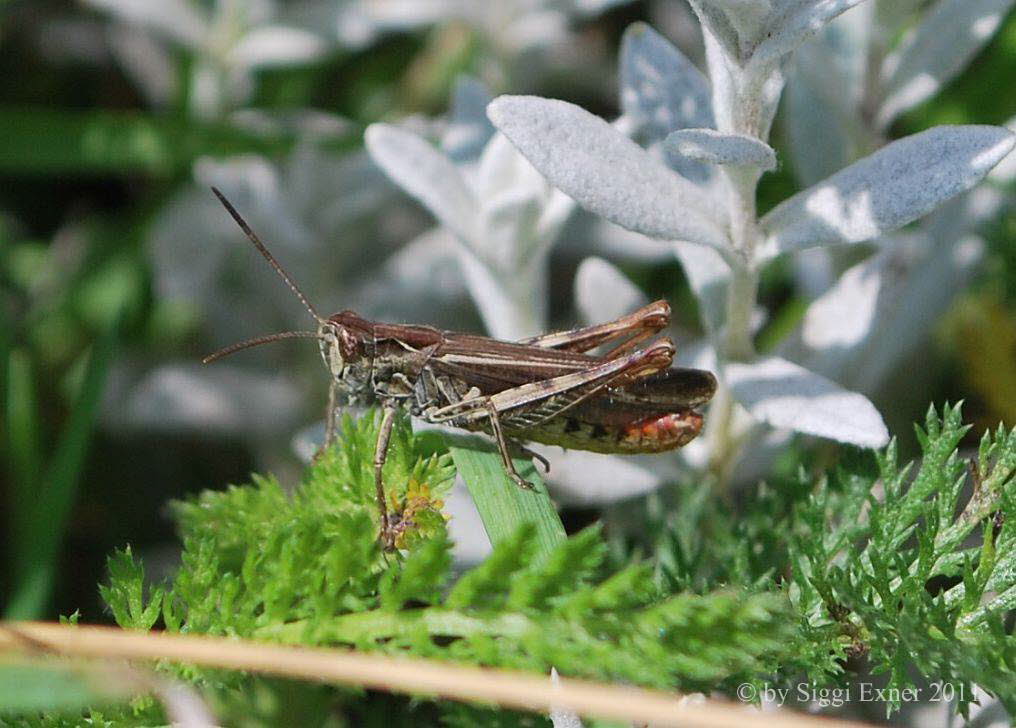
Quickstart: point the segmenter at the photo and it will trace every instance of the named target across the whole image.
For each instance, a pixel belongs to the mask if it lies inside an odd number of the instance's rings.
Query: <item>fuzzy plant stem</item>
[[[732,361],[750,361],[756,354],[752,337],[752,315],[756,305],[759,277],[754,261],[755,251],[759,235],[757,218],[756,195],[760,173],[756,168],[729,165],[722,168],[726,184],[731,246],[730,254],[726,257],[731,268],[731,275],[727,290],[725,330],[717,352],[721,363]],[[710,468],[721,491],[726,490],[733,472],[741,440],[734,431],[734,402],[728,390],[721,389],[711,409],[710,453]],[[740,94],[733,95],[733,108],[720,118],[730,119],[731,132],[762,138],[758,96],[743,90]]]

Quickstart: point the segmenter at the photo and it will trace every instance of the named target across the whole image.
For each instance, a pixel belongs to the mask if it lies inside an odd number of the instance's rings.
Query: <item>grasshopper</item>
[[[683,446],[698,435],[704,419],[694,408],[708,402],[716,389],[716,379],[709,371],[671,366],[676,348],[667,336],[649,342],[669,324],[670,305],[662,299],[611,322],[509,342],[472,334],[440,330],[429,326],[381,323],[366,319],[348,310],[323,318],[229,201],[214,187],[213,191],[253,245],[291,289],[318,324],[316,331],[288,331],[241,341],[205,357],[205,363],[257,345],[288,338],[316,338],[330,378],[324,450],[336,437],[336,410],[339,403],[379,405],[382,413],[373,461],[377,503],[380,513],[380,539],[385,550],[393,550],[400,529],[399,516],[388,512],[382,475],[395,416],[400,407],[425,421],[492,435],[508,478],[524,489],[533,487],[515,471],[512,450],[538,458],[521,443],[534,442],[602,453],[658,453]],[[597,347],[611,347],[603,354],[590,353]]]

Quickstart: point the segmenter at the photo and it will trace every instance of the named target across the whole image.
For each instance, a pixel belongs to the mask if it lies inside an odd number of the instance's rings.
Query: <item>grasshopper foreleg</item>
[[[395,535],[390,522],[383,482],[383,468],[386,461],[397,406],[390,402],[383,403],[382,416],[374,456],[374,475],[377,501],[380,517],[380,537],[384,550],[391,551],[395,549]]]
[[[317,462],[328,448],[335,442],[337,428],[336,423],[337,383],[333,377],[329,387],[328,400],[325,422],[325,436],[323,444],[317,449],[312,458],[312,462]]]

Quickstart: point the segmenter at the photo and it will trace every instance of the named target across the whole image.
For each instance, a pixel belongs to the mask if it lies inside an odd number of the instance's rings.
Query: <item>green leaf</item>
[[[11,511],[8,517],[11,530],[11,546],[13,559],[13,572],[16,579],[23,579],[29,569],[29,556],[33,542],[42,537],[31,530],[31,508],[39,486],[39,477],[41,469],[41,449],[38,417],[39,413],[31,362],[26,352],[22,350],[15,350],[10,352],[7,362],[6,415],[5,429],[8,440],[6,448],[10,465],[11,501]]]
[[[6,617],[12,619],[35,618],[42,613],[51,593],[53,577],[60,546],[74,500],[98,411],[103,387],[117,342],[120,316],[93,345],[81,386],[52,458],[33,500],[25,515],[27,525],[25,532],[34,535],[20,556],[21,575],[14,586],[12,599],[7,606]]]
[[[135,561],[129,545],[122,551],[116,551],[107,560],[107,568],[109,572],[109,585],[100,585],[99,590],[102,598],[112,611],[116,621],[121,627],[146,631],[151,629],[158,619],[163,606],[164,590],[158,587],[151,590],[147,606],[144,601],[144,570],[140,561]]]
[[[480,437],[448,434],[446,438],[451,455],[470,492],[491,542],[495,546],[513,538],[522,524],[532,524],[535,529],[536,555],[547,554],[566,539],[565,530],[543,482],[539,477],[531,461],[519,458],[513,459],[517,472],[534,486],[533,490],[523,489],[510,480],[493,445]]]
[[[7,725],[2,716],[18,713],[26,713],[45,710],[50,711],[75,710],[109,701],[109,697],[96,687],[95,680],[89,680],[85,673],[59,665],[25,664],[0,664],[0,724]]]

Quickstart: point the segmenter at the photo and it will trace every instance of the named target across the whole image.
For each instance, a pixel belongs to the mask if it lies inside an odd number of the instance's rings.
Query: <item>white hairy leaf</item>
[[[831,22],[820,33],[797,49],[794,55],[792,72],[788,74],[784,107],[785,136],[789,147],[789,156],[799,181],[806,185],[815,184],[860,157],[857,141],[864,136],[860,111],[866,87],[871,38],[875,28],[873,20],[876,9],[875,3],[867,2],[854,7]]]
[[[441,139],[441,149],[455,162],[473,161],[479,157],[495,130],[486,115],[486,107],[492,99],[487,87],[477,79],[467,76],[462,76],[456,80],[451,108],[451,117],[447,128]]]
[[[940,0],[926,15],[918,27],[906,37],[895,53],[887,59],[883,69],[885,96],[876,118],[879,125],[885,128],[902,113],[927,100],[963,69],[975,54],[990,40],[1013,5],[1014,0]]]
[[[727,20],[736,31],[741,49],[753,47],[765,33],[774,13],[774,6],[779,5],[779,0],[709,0],[709,4],[722,10]]]
[[[129,23],[146,27],[160,34],[182,43],[192,48],[199,46],[206,34],[208,20],[199,13],[193,4],[184,0],[163,0],[159,2],[152,2],[148,0],[85,0],[87,5],[111,12]]]
[[[470,294],[480,313],[488,332],[495,338],[506,340],[514,340],[536,335],[545,331],[546,288],[545,273],[541,268],[526,276],[506,276],[487,265],[469,248],[456,238],[460,246],[459,263]]]
[[[733,395],[755,418],[777,427],[866,447],[881,447],[888,443],[889,435],[881,416],[869,400],[861,394],[844,389],[835,383],[786,360],[776,357],[768,357],[749,364],[730,363],[725,368],[725,377]]]
[[[802,338],[807,347],[818,350],[839,349],[851,349],[863,341],[876,323],[876,306],[883,281],[884,258],[879,254],[847,270],[833,287],[809,306],[802,325]]]
[[[715,249],[690,244],[677,240],[674,244],[674,252],[681,265],[698,302],[700,317],[706,330],[714,335],[720,331],[725,319],[727,288],[730,276],[730,268]]]
[[[877,304],[877,323],[864,347],[862,358],[857,359],[843,379],[862,391],[874,391],[901,361],[927,343],[933,328],[959,293],[964,289],[983,254],[985,243],[975,235],[967,235],[961,239],[944,244],[928,241],[918,249],[889,260],[884,270],[886,284]]]
[[[596,324],[616,319],[633,311],[648,303],[645,294],[638,288],[615,266],[602,258],[591,256],[582,261],[577,272],[575,282],[575,293],[576,303],[583,320],[590,324]]]
[[[476,176],[476,194],[483,201],[511,191],[525,190],[535,196],[547,196],[550,189],[545,179],[513,145],[503,134],[495,132],[483,150],[480,158]]]
[[[767,172],[775,169],[777,163],[775,151],[766,143],[756,138],[738,134],[727,134],[711,129],[698,128],[677,130],[668,135],[664,144],[677,153],[690,158],[720,165],[752,166]]]
[[[389,124],[372,124],[365,132],[366,147],[371,156],[387,175],[428,208],[439,221],[465,240],[472,240],[475,235],[477,204],[455,165],[427,141],[413,133]]]
[[[828,244],[863,242],[912,222],[955,195],[972,187],[1013,148],[1014,135],[1005,128],[988,126],[940,126],[895,142],[781,203],[762,219],[761,225],[768,238],[760,254],[763,259],[780,253]]]
[[[549,181],[589,210],[631,230],[662,239],[679,239],[719,247],[725,246],[727,238],[718,221],[721,217],[701,190],[669,169],[605,121],[574,105],[557,100],[520,96],[502,96],[491,103],[487,111],[493,122]]]
[[[689,127],[713,127],[715,123],[713,118],[709,82],[697,67],[666,39],[646,24],[637,22],[627,29],[623,37],[620,55],[621,104],[625,116],[631,119],[646,141],[658,141],[674,130]]]
[[[278,25],[265,25],[253,29],[242,37],[231,50],[229,56],[230,62],[240,67],[255,68],[274,67],[311,62],[323,56],[328,49],[327,43],[319,36],[306,30]]]
[[[534,253],[542,252],[541,242],[538,238],[536,229],[542,208],[540,201],[524,188],[505,192],[483,202],[479,220],[482,233],[472,247],[482,253],[485,260],[506,275],[517,275]]]
[[[602,454],[576,450],[566,450],[556,447],[533,445],[532,449],[547,458],[550,463],[550,470],[544,477],[555,502],[568,506],[584,507],[601,506],[642,496],[657,489],[665,483],[674,482],[680,471],[675,461],[652,455],[607,456]]]
[[[740,61],[740,41],[738,31],[731,22],[723,8],[706,0],[688,0],[689,4],[695,12],[702,26],[704,36],[711,36],[724,56],[734,64]]]
[[[799,1],[777,3],[780,7],[775,10],[766,34],[757,47],[752,60],[756,63],[768,63],[775,62],[784,55],[791,52],[840,14],[864,0],[797,0]]]

